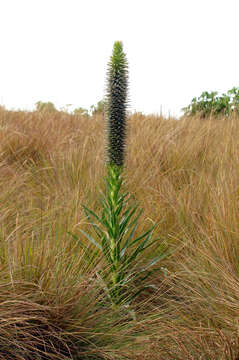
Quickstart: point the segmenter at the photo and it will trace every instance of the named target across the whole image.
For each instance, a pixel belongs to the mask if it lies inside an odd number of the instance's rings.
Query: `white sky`
[[[159,113],[161,105],[164,114],[180,115],[180,109],[190,103],[193,97],[201,95],[203,90],[225,92],[235,86],[239,86],[239,23],[238,18],[239,0],[98,0],[0,0],[0,103],[8,108],[34,109],[36,101],[52,101],[58,109],[68,104],[89,109],[92,104],[95,104],[104,97],[107,64],[111,55],[114,41],[121,40],[129,62],[130,110],[146,113]]]

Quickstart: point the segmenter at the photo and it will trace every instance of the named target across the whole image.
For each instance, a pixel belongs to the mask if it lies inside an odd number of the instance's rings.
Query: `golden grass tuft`
[[[103,117],[99,114],[87,119],[63,113],[13,112],[0,108],[0,269],[1,273],[0,290],[0,359],[22,360],[35,359],[80,359],[225,360],[236,360],[239,356],[239,317],[238,313],[239,293],[239,249],[238,245],[239,231],[239,169],[237,165],[239,156],[239,118],[235,117],[216,119],[183,118],[179,120],[133,114],[128,118],[128,131],[125,176],[128,190],[144,209],[138,232],[145,231],[149,223],[159,222],[155,236],[171,250],[171,255],[160,262],[162,269],[154,274],[150,280],[156,287],[143,293],[135,304],[136,320],[132,319],[127,311],[112,309],[101,284],[97,281],[97,272],[104,264],[104,259],[100,257],[93,263],[88,262],[81,247],[86,246],[91,249],[79,229],[89,229],[81,204],[100,212],[98,200],[99,190],[104,186],[103,179],[105,172],[105,134]],[[76,234],[80,241],[72,237],[68,232]]]

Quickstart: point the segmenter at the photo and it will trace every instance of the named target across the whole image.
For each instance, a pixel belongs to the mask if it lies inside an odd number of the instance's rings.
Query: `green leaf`
[[[100,218],[92,211],[83,205],[81,206],[83,207],[88,220],[93,227],[95,232],[100,239],[103,235],[103,234],[102,230],[99,227],[92,219],[90,215],[91,215],[97,219],[99,223],[101,223],[103,226],[104,224]]]
[[[146,236],[146,239],[141,243],[139,245],[133,253],[129,258],[127,261],[128,263],[129,264],[136,259],[137,256],[143,251],[150,246],[155,242],[159,239],[157,239],[153,240],[148,246],[145,246],[150,239],[152,235],[154,229],[156,225],[154,225],[150,230],[146,232],[141,236],[134,241],[133,242],[133,243],[138,242],[138,241]],[[132,246],[132,243],[131,244]]]
[[[103,209],[107,211],[109,214],[110,209],[108,203],[104,200],[105,199],[101,197],[100,199],[99,197],[99,201],[102,205]]]
[[[77,240],[78,243],[80,247],[84,250],[84,254],[87,260],[88,264],[92,264],[92,262],[96,257],[99,253],[99,251],[97,250],[91,254],[90,253],[89,249],[84,245],[76,235],[71,233],[72,232],[66,232],[70,235],[76,240]]]
[[[146,266],[143,270],[144,271],[148,269],[150,267],[154,265],[160,260],[164,259],[165,258],[169,255],[169,252],[165,252],[164,254],[161,254],[154,258],[149,262],[148,262]]]
[[[126,249],[127,251],[128,245],[130,242],[135,233],[136,230],[138,226],[138,224],[135,224],[135,225],[130,234],[127,240],[126,240],[124,245],[121,251],[120,255],[121,259],[122,257],[123,259]]]
[[[155,225],[140,236],[130,243],[130,247],[131,246],[138,242],[146,236],[151,233],[151,236],[150,234],[149,238],[147,237],[148,240],[146,240],[146,242],[148,241],[152,235],[152,231],[153,232],[155,228],[158,224],[155,224]],[[140,247],[142,244],[141,242],[141,244]]]
[[[120,223],[119,233],[122,234],[124,233],[127,226],[130,220],[136,211],[137,211],[138,207],[139,206],[135,206],[130,213],[131,208],[128,209],[125,213]]]
[[[89,215],[91,215],[97,219],[97,221],[103,225],[104,225],[104,224],[97,214],[93,212],[93,211],[86,207],[87,206],[82,205],[82,206],[85,211],[86,215],[90,221],[93,226],[94,224],[94,223]]]
[[[94,238],[84,231],[80,229],[80,232],[85,235],[88,240],[97,247],[101,250],[102,250],[102,247]]]
[[[113,260],[110,255],[111,253],[110,244],[108,238],[107,240],[107,236],[104,236],[102,240],[102,249],[105,256],[109,264],[113,264]]]
[[[127,240],[126,240],[124,245],[121,251],[121,257],[123,257],[125,252],[127,249],[131,244],[132,243],[130,243],[133,237],[138,226],[138,224],[137,222],[142,213],[142,209],[141,208],[138,214],[134,220],[129,224],[127,231],[135,224],[135,225],[130,234]]]

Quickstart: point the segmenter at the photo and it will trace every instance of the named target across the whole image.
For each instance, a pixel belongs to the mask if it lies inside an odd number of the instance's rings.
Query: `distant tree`
[[[232,113],[239,112],[239,88],[234,87],[225,94],[224,93],[219,97],[218,92],[214,91],[210,92],[205,91],[197,98],[193,98],[190,105],[182,109],[184,111],[184,115],[191,116],[198,115],[202,118],[204,118],[211,115],[215,116],[220,115],[228,116]]]
[[[51,102],[43,102],[39,101],[35,103],[37,111],[42,112],[55,112],[57,111],[54,104]]]
[[[89,114],[87,109],[80,107],[78,108],[76,108],[73,113],[75,114],[73,115],[79,115],[85,117],[89,117]]]
[[[98,114],[102,114],[104,113],[104,109],[105,105],[104,100],[100,100],[97,104],[98,105],[92,105],[90,108],[92,116],[93,115]]]

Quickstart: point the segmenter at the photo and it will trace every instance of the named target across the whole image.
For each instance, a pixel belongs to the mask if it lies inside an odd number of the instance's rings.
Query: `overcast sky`
[[[59,108],[72,103],[72,108],[79,107],[89,108],[104,97],[107,64],[112,52],[114,41],[121,40],[129,62],[130,110],[141,111],[146,114],[160,112],[161,105],[164,114],[181,115],[180,109],[190,103],[193,97],[199,96],[203,90],[225,92],[235,86],[239,86],[239,29],[238,20],[239,0],[101,0],[0,0],[0,32],[1,36],[0,49],[0,103],[8,108],[34,109],[34,104],[38,101],[51,101]]]

